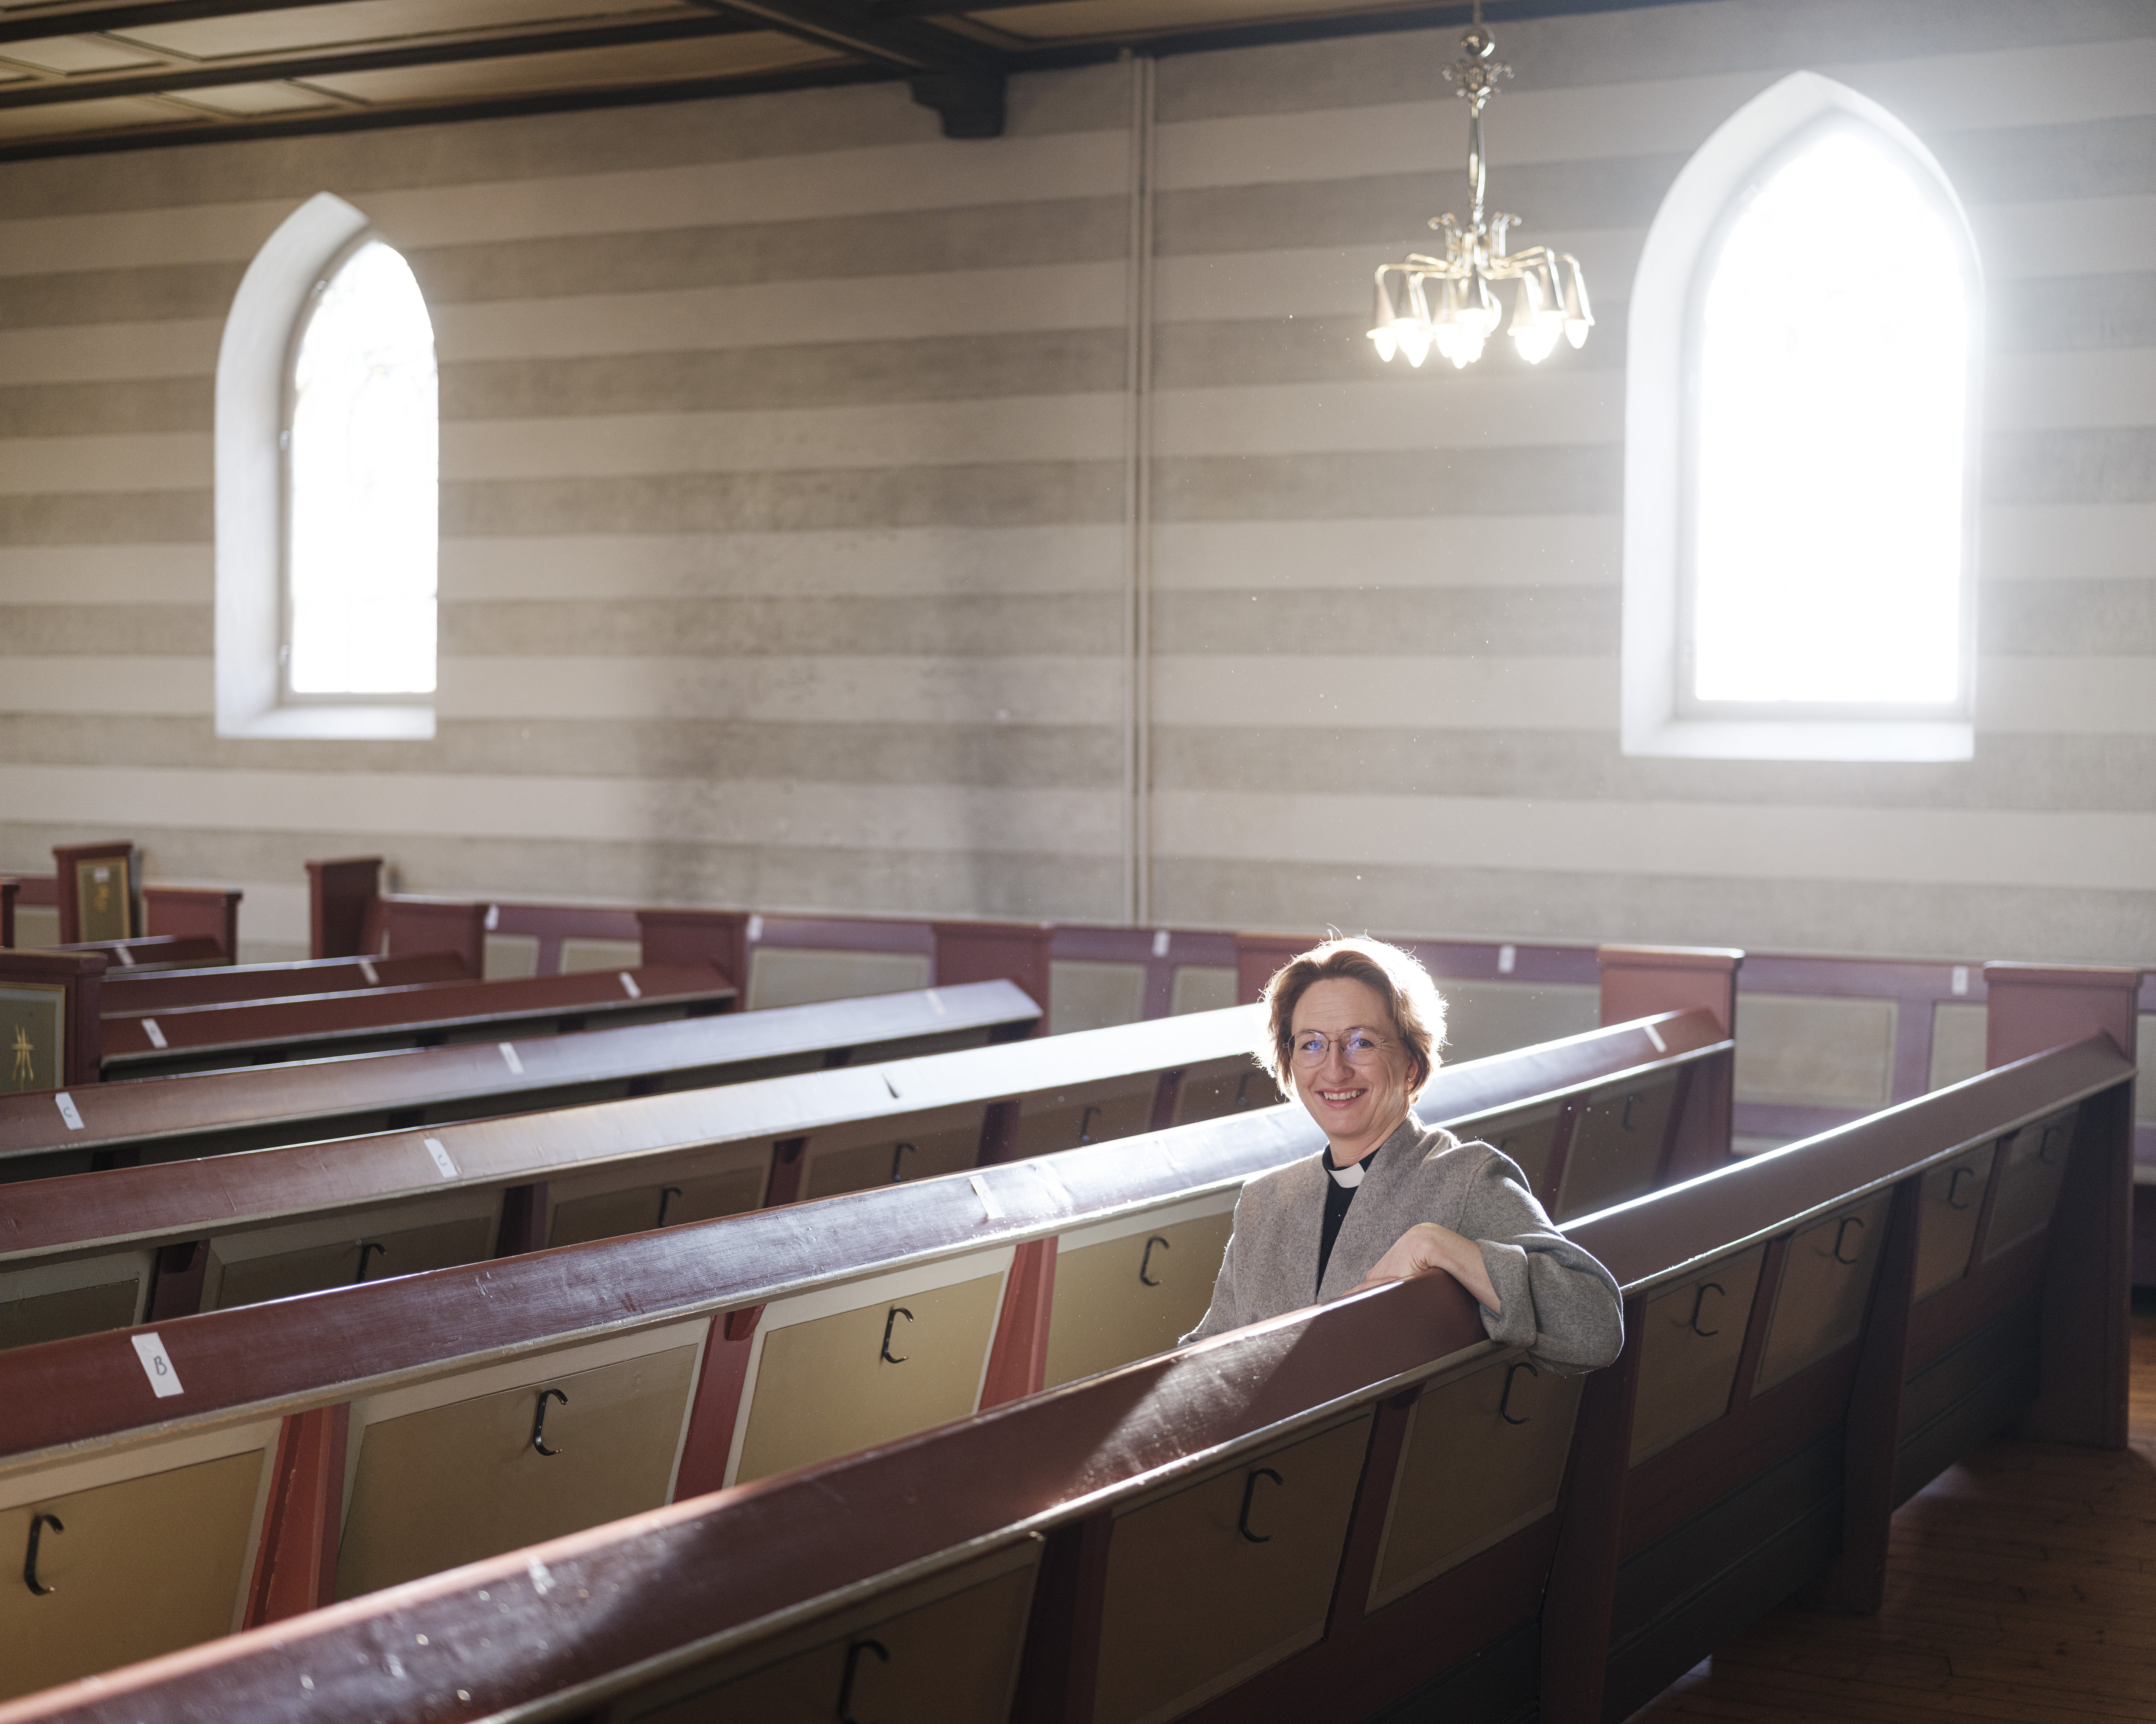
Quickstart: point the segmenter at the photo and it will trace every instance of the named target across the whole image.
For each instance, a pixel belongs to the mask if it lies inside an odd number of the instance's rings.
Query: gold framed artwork
[[[0,986],[0,1094],[57,1090],[64,1085],[67,991],[64,986],[22,983]]]
[[[131,938],[131,885],[128,857],[117,855],[103,857],[77,858],[74,866],[78,915],[78,940],[83,944]]]

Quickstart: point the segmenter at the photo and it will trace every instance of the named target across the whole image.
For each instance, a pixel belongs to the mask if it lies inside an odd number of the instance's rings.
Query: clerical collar
[[[1366,1176],[1378,1152],[1375,1151],[1360,1161],[1344,1167],[1334,1166],[1329,1145],[1322,1156],[1323,1166],[1332,1181],[1340,1187],[1349,1190],[1358,1187]]]

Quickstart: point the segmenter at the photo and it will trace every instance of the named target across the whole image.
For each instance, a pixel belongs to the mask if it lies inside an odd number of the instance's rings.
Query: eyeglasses
[[[1322,1063],[1336,1046],[1350,1065],[1363,1066],[1376,1061],[1383,1048],[1390,1045],[1390,1041],[1361,1028],[1351,1028],[1336,1042],[1322,1032],[1308,1031],[1294,1036],[1291,1046],[1295,1064],[1306,1068],[1314,1068]]]

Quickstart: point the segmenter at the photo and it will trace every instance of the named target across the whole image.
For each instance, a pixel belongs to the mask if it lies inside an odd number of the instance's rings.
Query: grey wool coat
[[[1348,1294],[1412,1225],[1435,1221],[1476,1243],[1502,1310],[1481,1312],[1486,1334],[1501,1345],[1523,1346],[1537,1362],[1565,1375],[1607,1366],[1617,1357],[1623,1339],[1620,1294],[1613,1277],[1598,1261],[1562,1236],[1529,1190],[1519,1166],[1486,1143],[1463,1143],[1448,1130],[1424,1126],[1411,1114],[1383,1145],[1351,1202],[1314,1299],[1327,1176],[1321,1154],[1253,1180],[1243,1187],[1209,1311],[1185,1342],[1198,1340]]]

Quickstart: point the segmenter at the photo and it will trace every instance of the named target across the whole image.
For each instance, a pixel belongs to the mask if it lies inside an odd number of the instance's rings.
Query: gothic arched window
[[[1625,743],[1627,752],[1791,758],[1966,759],[1973,749],[1974,517],[1981,276],[1967,224],[1943,175],[1919,143],[1876,105],[1826,80],[1800,73],[1741,111],[1687,164],[1651,232],[1635,291],[1627,435]]]

